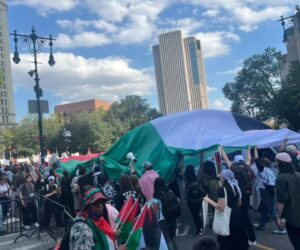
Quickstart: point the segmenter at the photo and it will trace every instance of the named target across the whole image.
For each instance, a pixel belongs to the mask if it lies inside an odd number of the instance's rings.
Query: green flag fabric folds
[[[195,110],[197,111],[184,112],[166,116],[155,119],[130,131],[121,138],[101,157],[104,161],[104,167],[106,171],[111,179],[119,179],[122,173],[129,173],[129,167],[130,161],[126,156],[128,152],[132,152],[137,160],[135,167],[139,176],[143,175],[143,162],[148,161],[152,163],[154,168],[165,181],[170,181],[174,175],[178,166],[181,156],[190,156],[198,154],[202,151],[216,151],[219,144],[227,148],[242,148],[248,145],[256,145],[260,148],[267,148],[279,146],[285,138],[288,138],[290,143],[300,143],[300,134],[290,130],[286,129],[273,130],[263,123],[254,119],[236,114],[231,112],[218,110]]]

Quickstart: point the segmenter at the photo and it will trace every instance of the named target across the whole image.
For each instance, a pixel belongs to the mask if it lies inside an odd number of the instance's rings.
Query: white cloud
[[[224,98],[219,98],[221,99],[217,99],[213,100],[211,105],[209,106],[214,109],[226,110],[230,110],[229,105],[230,105],[228,101],[223,99]]]
[[[61,12],[68,11],[73,9],[78,5],[79,1],[77,0],[48,0],[50,1],[44,0],[11,0],[9,3],[12,5],[23,5],[31,7],[35,9],[36,9],[37,13],[41,15],[47,15],[48,13],[57,12]]]
[[[237,74],[242,68],[242,66],[240,66],[236,67],[236,68],[223,71],[218,71],[217,74],[220,75],[230,75]]]
[[[56,66],[51,67],[47,64],[48,58],[47,54],[43,53],[39,55],[39,62],[43,62],[39,66],[40,79],[41,88],[46,92],[51,92],[57,97],[65,101],[75,101],[94,98],[102,99],[111,102],[117,100],[125,95],[134,94],[143,96],[150,95],[155,88],[155,81],[151,75],[146,70],[140,70],[132,68],[128,59],[116,57],[110,57],[101,59],[91,58],[86,58],[69,53],[55,53]],[[32,87],[33,79],[29,77],[27,73],[31,67],[32,55],[25,54],[21,54],[21,63],[17,65],[13,64],[13,78],[15,87]]]
[[[268,7],[264,9],[256,11],[248,7],[244,7],[236,8],[233,11],[233,16],[243,24],[240,27],[241,30],[246,31],[251,31],[257,28],[259,23],[269,20],[276,20],[281,15],[285,15],[289,13],[290,12],[290,8],[286,6],[280,6],[276,7]]]
[[[83,33],[78,33],[72,36],[70,36],[66,34],[58,34],[58,35],[55,42],[55,46],[58,48],[65,48],[86,47],[92,47],[101,46],[109,43],[110,39],[104,34],[95,32],[81,32]]]
[[[203,13],[203,16],[208,17],[215,17],[219,15],[219,10],[215,9],[209,9]]]
[[[215,100],[213,103],[213,107],[219,109],[224,109],[225,107],[225,105],[223,101],[218,99],[219,100]]]
[[[110,33],[115,32],[119,29],[115,26],[115,25],[104,20],[89,20],[75,19],[74,21],[68,20],[58,20],[57,22],[58,26],[69,31],[72,30],[72,31],[81,32],[89,28],[98,30]]]
[[[218,88],[214,87],[207,86],[207,92],[209,93],[213,92],[218,91]]]
[[[186,36],[193,36],[196,31],[200,29],[199,28],[203,27],[204,23],[203,21],[200,21],[194,18],[184,18],[182,19],[166,19],[161,22],[160,23],[160,27],[158,31],[156,32],[159,34],[176,30],[182,30],[183,35]]]
[[[213,32],[201,33],[196,34],[196,37],[200,38],[202,46],[204,53],[204,57],[209,58],[226,55],[230,53],[231,50],[230,43],[235,42],[233,43],[237,43],[240,41],[240,37],[238,35],[231,32],[215,31],[217,32]]]

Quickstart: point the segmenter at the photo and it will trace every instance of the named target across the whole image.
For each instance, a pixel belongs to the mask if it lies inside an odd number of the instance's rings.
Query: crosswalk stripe
[[[264,250],[277,250],[273,248],[271,248],[261,244],[257,244],[256,247]]]

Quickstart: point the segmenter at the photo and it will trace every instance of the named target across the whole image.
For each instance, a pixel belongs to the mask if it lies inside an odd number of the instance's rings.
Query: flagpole
[[[116,226],[115,224],[114,230],[115,230],[119,227],[119,223],[120,224],[122,220],[124,215],[122,214],[117,224]],[[130,198],[127,200],[125,205],[126,205],[125,209],[124,210],[126,209],[129,203],[129,199],[133,199],[131,195]],[[121,210],[120,213],[122,210],[121,208]]]
[[[132,235],[135,228],[136,224],[139,220],[141,216],[142,214],[143,216],[143,212],[146,206],[147,208],[148,205],[148,201],[143,207],[136,221],[130,234],[125,244],[126,247],[131,236]]]
[[[135,206],[135,203],[138,202],[139,196],[138,197],[136,200],[133,204],[133,206],[132,206],[124,220],[125,221],[126,221],[131,213]],[[118,229],[121,223],[123,226],[124,222],[123,224],[121,218],[124,219],[121,217],[117,224],[115,226],[114,230]]]

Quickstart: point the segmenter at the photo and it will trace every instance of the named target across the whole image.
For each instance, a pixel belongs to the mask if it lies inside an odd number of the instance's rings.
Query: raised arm
[[[223,159],[228,167],[229,168],[231,168],[232,164],[232,163],[229,159],[222,146],[220,144],[219,149],[219,150]]]
[[[247,157],[246,161],[246,165],[250,165],[251,163],[251,157],[252,159],[251,154],[251,146],[248,146]]]
[[[282,152],[286,150],[286,146],[288,141],[288,138],[285,138],[283,142],[280,147],[280,152]]]
[[[254,160],[255,160],[259,159],[258,150],[257,146],[255,146],[254,149]]]

